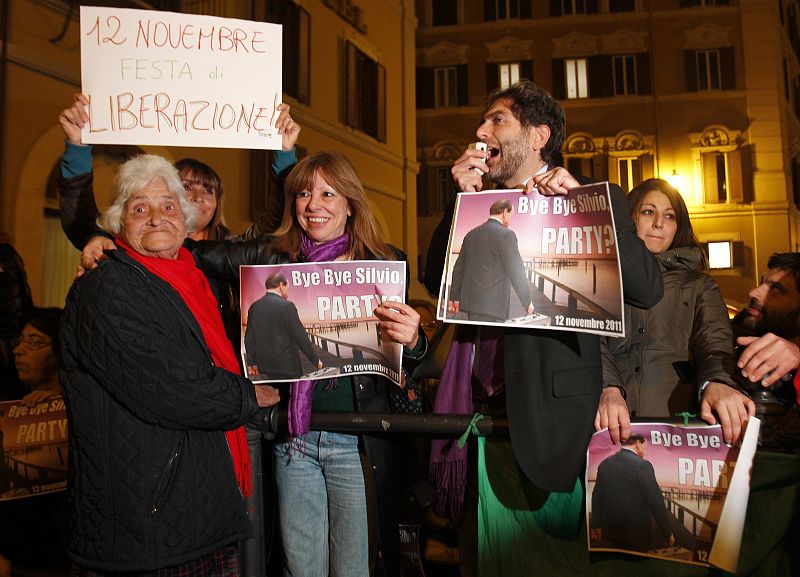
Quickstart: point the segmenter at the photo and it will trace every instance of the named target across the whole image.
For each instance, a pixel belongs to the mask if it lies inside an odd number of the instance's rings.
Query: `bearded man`
[[[761,447],[775,450],[796,451],[800,446],[800,373],[797,369],[800,361],[800,253],[775,253],[768,259],[768,271],[762,276],[760,285],[751,291],[749,305],[734,318],[734,334],[741,334],[736,340],[737,345],[744,348],[737,362],[743,378],[739,382],[753,393],[758,415],[763,419],[758,441]]]

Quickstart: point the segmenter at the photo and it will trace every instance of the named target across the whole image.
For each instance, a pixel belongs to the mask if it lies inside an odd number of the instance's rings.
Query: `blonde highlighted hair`
[[[393,257],[393,251],[386,242],[368,203],[363,187],[351,163],[343,154],[336,152],[319,152],[306,157],[297,164],[286,179],[284,186],[284,210],[281,224],[273,235],[272,248],[276,251],[286,253],[293,260],[297,259],[300,249],[300,239],[303,231],[296,217],[295,202],[297,193],[312,190],[317,174],[338,193],[346,198],[351,215],[346,219],[345,230],[350,236],[350,244],[347,256],[355,260],[373,257],[388,259]]]

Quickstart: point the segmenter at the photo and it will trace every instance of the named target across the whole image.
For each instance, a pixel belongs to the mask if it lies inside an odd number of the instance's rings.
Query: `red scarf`
[[[242,375],[232,345],[227,338],[217,302],[203,273],[198,269],[192,256],[185,248],[181,247],[176,260],[156,258],[138,253],[118,237],[115,242],[132,258],[141,264],[149,271],[169,284],[180,296],[199,324],[215,365],[237,375]],[[225,432],[232,458],[237,481],[244,496],[250,495],[252,488],[251,466],[244,427]]]
[[[800,407],[800,370],[798,370],[795,375],[794,382],[793,382],[795,390],[796,396],[796,402],[799,409]]]

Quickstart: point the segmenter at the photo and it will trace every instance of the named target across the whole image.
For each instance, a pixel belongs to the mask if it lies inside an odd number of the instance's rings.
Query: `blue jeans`
[[[275,471],[281,532],[284,548],[286,577],[369,577],[369,553],[367,512],[364,480],[357,436],[328,432],[310,431],[303,440],[298,438],[290,448],[289,443],[276,443],[274,447]]]

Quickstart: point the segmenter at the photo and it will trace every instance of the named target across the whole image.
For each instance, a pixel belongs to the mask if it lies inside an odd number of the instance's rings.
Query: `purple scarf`
[[[302,436],[309,432],[314,381],[308,380],[299,380],[292,383],[290,390],[290,396],[288,408],[288,424],[291,437]],[[350,247],[350,235],[346,233],[332,240],[316,244],[303,233],[301,233],[300,249],[304,262],[319,262],[332,261],[347,252]]]
[[[438,388],[434,405],[434,414],[462,414],[469,415],[473,414],[472,389],[473,376],[478,380],[487,396],[492,397],[496,391],[492,382],[497,382],[496,373],[502,374],[503,328],[457,325]],[[457,439],[433,439],[431,445],[429,476],[437,491],[437,513],[455,520],[460,516],[463,504],[467,473],[467,446],[457,447]],[[475,353],[473,362],[473,346]]]

